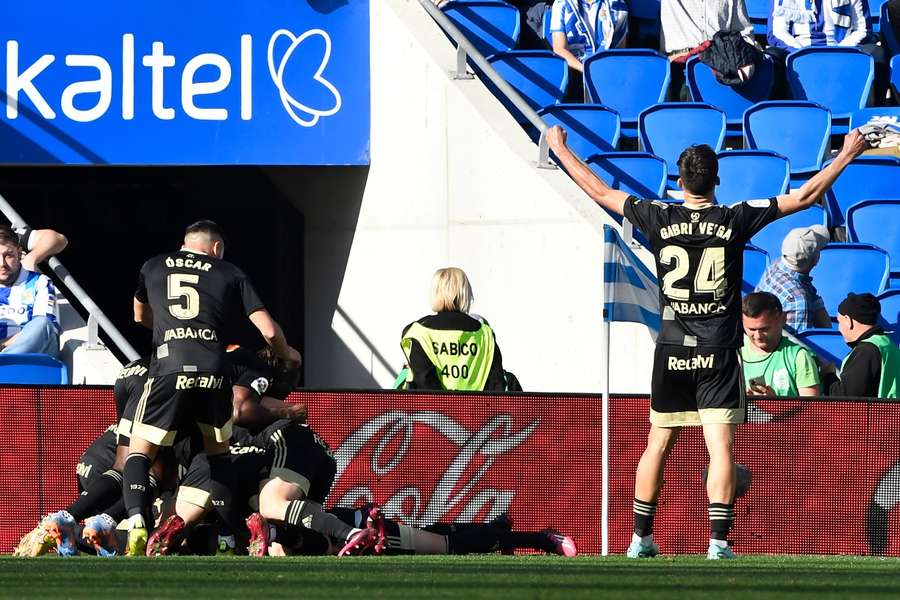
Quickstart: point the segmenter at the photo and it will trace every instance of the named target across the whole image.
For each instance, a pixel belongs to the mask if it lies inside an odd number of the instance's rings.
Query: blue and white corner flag
[[[614,228],[604,224],[604,320],[609,322],[616,321],[625,321],[645,324],[655,337],[660,331],[660,314],[657,278],[636,256]]]

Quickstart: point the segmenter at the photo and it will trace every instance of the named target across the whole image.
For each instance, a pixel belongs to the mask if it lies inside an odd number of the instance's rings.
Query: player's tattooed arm
[[[301,357],[298,351],[289,345],[280,326],[264,308],[250,313],[249,318],[254,325],[278,357],[282,359],[286,362],[288,367],[297,368],[302,361]]]
[[[153,313],[150,305],[142,302],[135,297],[133,301],[134,318],[135,322],[140,324],[150,329],[153,327]]]
[[[779,216],[785,216],[802,210],[818,202],[823,195],[830,189],[834,182],[847,166],[868,147],[866,141],[856,128],[847,134],[841,151],[830,164],[816,174],[798,189],[777,197]]]
[[[597,203],[604,208],[619,215],[623,215],[625,202],[629,196],[624,192],[611,188],[604,182],[578,157],[570,150],[566,143],[567,134],[563,128],[557,125],[550,128],[547,132],[547,140],[550,148],[575,182],[590,197]]]

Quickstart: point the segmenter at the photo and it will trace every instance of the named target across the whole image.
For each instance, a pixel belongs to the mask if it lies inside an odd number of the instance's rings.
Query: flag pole
[[[606,302],[607,295],[605,272],[609,258],[608,253],[608,245],[604,234],[602,279],[603,287],[602,337],[604,379],[602,396],[601,415],[601,508],[601,553],[603,557],[609,555],[609,431],[610,347],[610,325]],[[604,229],[608,228],[605,224]]]

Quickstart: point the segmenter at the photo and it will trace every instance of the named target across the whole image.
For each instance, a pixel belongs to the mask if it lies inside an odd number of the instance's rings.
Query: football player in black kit
[[[856,129],[845,137],[843,149],[831,163],[798,189],[774,198],[747,201],[728,207],[716,204],[714,192],[719,179],[716,153],[706,145],[690,146],[679,156],[679,185],[684,191],[684,205],[639,199],[605,184],[567,148],[565,131],[556,125],[548,131],[548,144],[572,178],[598,205],[631,221],[650,241],[660,284],[661,330],[656,343],[651,389],[651,427],[646,448],[637,467],[634,504],[634,536],[626,555],[632,558],[653,557],[660,551],[651,534],[665,460],[675,444],[682,425],[702,425],[710,460],[707,488],[711,536],[707,559],[735,558],[726,538],[734,519],[735,466],[733,456],[735,426],[746,421],[746,410],[738,352],[741,345],[741,291],[744,243],[770,222],[813,205],[823,196],[846,166],[866,148],[865,141]]]
[[[227,367],[225,329],[229,322],[242,316],[249,319],[278,357],[290,365],[300,364],[300,354],[288,345],[281,329],[270,315],[245,274],[235,266],[223,260],[225,243],[221,229],[213,221],[199,221],[186,228],[183,248],[150,259],[142,266],[134,301],[134,320],[153,330],[153,348],[148,379],[132,425],[129,453],[123,469],[123,494],[129,517],[129,535],[127,555],[143,555],[146,550],[152,496],[147,475],[159,446],[171,446],[177,436],[199,428],[209,458],[214,502],[219,497],[227,497],[233,487],[227,459],[232,420],[231,382],[227,380]]]

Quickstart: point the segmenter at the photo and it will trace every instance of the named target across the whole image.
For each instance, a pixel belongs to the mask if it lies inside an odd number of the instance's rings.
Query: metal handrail
[[[502,78],[479,51],[475,47],[459,30],[447,16],[430,0],[419,0],[420,4],[450,37],[457,45],[457,61],[454,79],[470,79],[474,78],[466,71],[467,57],[471,59],[504,96],[511,102],[540,133],[537,164],[538,168],[555,169],[555,165],[549,161],[549,148],[546,138],[548,128],[546,124],[532,107],[527,104],[518,91]]]
[[[46,262],[59,279],[68,292],[73,295],[89,314],[88,320],[94,319],[109,337],[111,342],[127,357],[129,361],[136,360],[140,356],[137,352],[81,286],[77,282],[68,270],[57,257],[53,256]],[[24,220],[4,197],[0,194],[0,210],[6,217],[14,228],[28,226]]]

